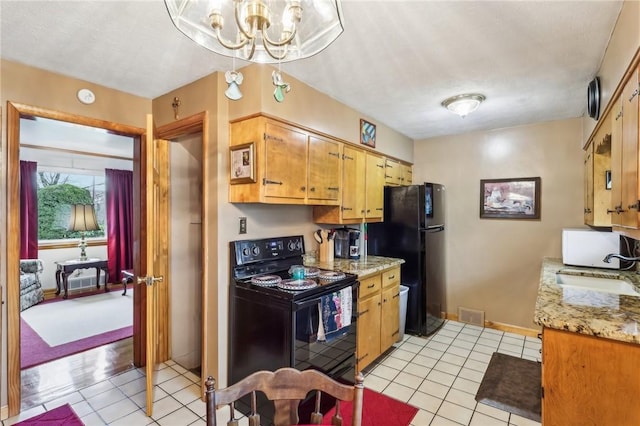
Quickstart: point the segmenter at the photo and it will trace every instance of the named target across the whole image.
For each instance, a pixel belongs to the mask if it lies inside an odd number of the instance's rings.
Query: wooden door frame
[[[210,269],[207,263],[209,255],[209,249],[206,240],[209,233],[207,205],[209,196],[209,181],[204,177],[208,176],[210,164],[207,160],[209,148],[208,137],[209,124],[207,110],[188,117],[157,127],[155,136],[159,139],[168,140],[174,140],[180,137],[201,133],[201,180],[202,184],[201,221],[202,225],[201,230],[202,252],[201,257],[202,271],[201,282],[202,302],[201,310],[202,314],[201,325],[201,376],[209,372],[208,358],[206,354],[209,337],[207,326],[210,314],[207,304],[209,299],[209,290],[206,283],[210,281]],[[205,380],[201,378],[201,399],[205,394]]]
[[[78,115],[7,101],[7,137],[6,142],[7,158],[5,166],[7,187],[6,192],[7,213],[6,218],[6,240],[7,316],[7,348],[8,416],[15,416],[20,412],[21,398],[20,332],[19,243],[19,171],[20,117],[25,116],[39,117],[105,129],[115,134],[134,137],[134,238],[142,237],[139,230],[140,218],[139,197],[141,189],[140,168],[141,138],[146,134],[146,129]],[[140,342],[144,342],[144,327],[141,323],[140,307],[144,302],[142,292],[134,292],[134,316],[133,320],[134,362],[136,366],[140,365],[140,358],[144,360],[144,354],[140,354]],[[140,257],[139,246],[134,247],[134,268],[139,271]]]

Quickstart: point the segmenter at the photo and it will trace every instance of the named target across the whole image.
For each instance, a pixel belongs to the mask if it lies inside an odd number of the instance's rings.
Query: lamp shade
[[[93,205],[75,204],[71,206],[71,212],[68,230],[73,231],[94,231],[100,229],[97,222],[95,210]]]

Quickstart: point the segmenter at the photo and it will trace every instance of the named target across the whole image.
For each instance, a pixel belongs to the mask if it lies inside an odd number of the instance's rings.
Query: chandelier
[[[313,56],[327,47],[343,32],[343,19],[340,0],[165,0],[166,7],[175,26],[188,37],[205,48],[219,54],[259,63],[271,63],[288,62]]]

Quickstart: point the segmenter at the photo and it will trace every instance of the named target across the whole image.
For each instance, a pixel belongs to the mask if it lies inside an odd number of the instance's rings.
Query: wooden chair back
[[[324,374],[315,370],[300,371],[292,368],[282,368],[274,372],[268,371],[259,371],[224,389],[215,390],[213,377],[209,377],[206,382],[206,410],[207,426],[216,426],[216,409],[228,405],[230,409],[230,419],[226,426],[238,426],[239,422],[234,406],[235,401],[251,393],[251,412],[248,416],[249,426],[260,426],[260,417],[256,405],[256,391],[263,392],[266,398],[274,403],[275,411],[273,422],[275,426],[297,425],[299,421],[298,408],[300,401],[305,399],[310,391],[315,391],[315,406],[310,420],[310,424],[322,424],[323,415],[320,411],[322,391],[335,399],[335,414],[330,421],[333,426],[342,426],[341,401],[352,401],[352,426],[361,426],[363,404],[364,378],[361,373],[357,374],[355,385],[343,385]]]

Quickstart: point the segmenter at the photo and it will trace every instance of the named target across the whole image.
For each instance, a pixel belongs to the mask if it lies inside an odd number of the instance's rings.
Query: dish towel
[[[321,297],[321,301],[318,305],[319,311],[319,321],[317,339],[319,341],[328,341],[343,334],[347,333],[348,329],[351,324],[352,308],[352,288],[348,287],[338,291]]]

